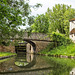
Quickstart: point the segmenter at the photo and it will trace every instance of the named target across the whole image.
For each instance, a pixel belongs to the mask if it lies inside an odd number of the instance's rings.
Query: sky
[[[46,12],[48,7],[49,7],[51,10],[54,5],[55,7],[55,4],[61,4],[72,5],[72,8],[75,8],[75,0],[30,0],[30,4],[33,5],[35,5],[37,3],[42,3],[40,4],[44,5],[36,10],[32,9],[32,15],[36,15],[35,16],[38,14],[42,14]]]
[[[74,7],[75,9],[75,0],[30,0],[30,5],[35,5],[37,3],[41,3],[42,5],[42,7],[41,7],[36,10],[35,11],[32,7],[31,11],[32,10],[31,16],[32,15],[36,16],[38,14],[44,14],[47,10],[48,6],[51,10],[54,5],[55,7],[55,4],[62,4],[71,5],[73,9]],[[29,26],[27,26],[21,28],[25,29],[23,28],[27,27]]]

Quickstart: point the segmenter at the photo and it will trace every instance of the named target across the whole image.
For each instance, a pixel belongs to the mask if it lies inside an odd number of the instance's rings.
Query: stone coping
[[[44,54],[36,54],[39,55],[48,56],[57,57],[64,58],[68,58],[75,59],[75,56],[71,56],[70,54],[70,56],[64,55],[56,55]]]
[[[17,55],[8,55],[10,56],[6,56],[0,57],[0,60],[8,58],[15,56]]]

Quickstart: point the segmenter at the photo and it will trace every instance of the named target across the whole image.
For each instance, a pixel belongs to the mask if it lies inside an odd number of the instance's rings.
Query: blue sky
[[[30,5],[35,5],[37,3],[42,3],[40,4],[44,5],[36,10],[32,9],[32,13],[31,14],[35,16],[38,14],[44,14],[47,10],[48,6],[51,10],[54,5],[55,7],[55,4],[62,4],[71,5],[73,9],[74,7],[75,9],[75,0],[30,0]],[[22,29],[26,29],[24,28],[29,27],[28,25],[26,26],[21,26]]]

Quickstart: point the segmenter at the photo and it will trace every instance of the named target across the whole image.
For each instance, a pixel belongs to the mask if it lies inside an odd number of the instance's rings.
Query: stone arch
[[[28,50],[30,49],[28,48],[26,49],[27,53],[35,53],[36,49],[36,44],[30,40],[25,39],[22,41],[25,41],[29,43],[31,45],[28,47],[30,47],[31,51]],[[27,48],[28,46],[27,44],[26,46]]]

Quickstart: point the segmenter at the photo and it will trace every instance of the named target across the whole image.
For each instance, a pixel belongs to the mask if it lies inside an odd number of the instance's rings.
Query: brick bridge
[[[28,37],[28,33],[26,33],[21,37],[22,39],[22,41],[26,41],[27,42],[26,47],[26,52],[29,53],[35,53],[39,52],[39,51],[44,49],[50,42],[53,42],[49,39],[51,38],[48,38],[47,34],[41,33],[31,33],[30,37],[29,35]],[[15,53],[15,47],[12,48],[10,47],[5,49],[4,50],[5,52],[6,50],[6,49],[10,49],[8,51],[11,49],[13,53],[14,51]],[[20,37],[17,35],[15,36],[13,37],[17,39]],[[13,38],[13,40],[14,40],[14,39]],[[3,50],[2,50],[2,51],[3,51]]]
[[[25,33],[22,38],[24,42],[25,40],[27,42],[26,47],[27,54],[28,53],[34,53],[38,52],[43,49],[51,42],[52,42],[48,36],[47,34],[41,33],[31,33],[30,37],[29,35],[28,37],[28,33]],[[18,38],[18,36],[15,37]]]
[[[26,31],[22,37],[22,39],[30,40],[37,41],[46,41],[50,42],[51,41],[47,34],[41,33],[31,33],[28,37],[28,33]],[[17,35],[13,38],[19,38],[19,36]]]

